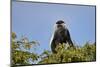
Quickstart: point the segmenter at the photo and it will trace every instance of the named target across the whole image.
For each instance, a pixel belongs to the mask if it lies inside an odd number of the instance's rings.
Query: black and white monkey
[[[55,49],[58,44],[59,46],[59,43],[63,44],[64,43],[68,43],[69,45],[69,46],[73,47],[74,46],[70,36],[69,30],[67,28],[65,23],[63,22],[65,21],[60,20],[56,22],[55,26],[54,30],[55,29],[52,37],[51,40],[50,45],[51,43],[51,49],[53,53],[57,53],[57,51]]]

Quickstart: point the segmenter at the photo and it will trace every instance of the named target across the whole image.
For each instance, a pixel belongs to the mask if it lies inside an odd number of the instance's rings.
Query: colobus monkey
[[[69,30],[67,29],[65,24],[64,21],[60,20],[58,21],[57,21],[55,25],[55,29],[53,35],[51,42],[51,49],[53,53],[57,53],[57,51],[55,49],[58,44],[59,46],[59,43],[63,44],[64,43],[68,43],[70,47],[71,46],[72,48],[73,44],[73,43],[70,36]]]

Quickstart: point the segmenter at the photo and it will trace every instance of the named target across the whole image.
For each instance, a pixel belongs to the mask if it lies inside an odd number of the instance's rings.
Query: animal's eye
[[[63,26],[61,25],[57,25],[58,28]]]

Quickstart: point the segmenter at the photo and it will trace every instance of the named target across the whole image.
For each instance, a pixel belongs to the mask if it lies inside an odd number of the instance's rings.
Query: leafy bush
[[[17,37],[15,33],[13,31],[12,34],[12,40],[11,51],[12,49],[11,54],[11,60],[12,66],[21,65],[25,65],[30,64],[30,60],[34,61],[33,62],[38,59],[38,55],[34,52],[30,52],[29,49],[30,51],[30,47],[31,49],[33,45],[34,47],[33,48],[35,48],[36,45],[37,47],[38,42],[34,41],[29,41],[27,37],[23,37],[19,40],[17,40]]]
[[[30,40],[26,37],[22,37],[22,38],[18,40],[17,37],[17,36],[13,31],[12,33],[12,38],[11,51],[12,49],[11,54],[11,60],[12,66],[20,65],[24,65],[31,64],[30,61],[33,62],[39,62],[36,64],[45,64],[60,63],[64,63],[79,62],[87,62],[96,61],[96,45],[95,43],[91,44],[87,42],[84,46],[80,47],[76,46],[73,48],[74,47],[69,47],[67,43],[67,45],[65,44],[60,44],[56,47],[55,51],[56,49],[57,53],[52,53],[52,52],[48,50],[44,50],[42,54],[40,55],[36,54],[35,51],[33,52],[28,51],[32,48],[33,45],[34,50],[39,43],[35,41],[28,41]]]
[[[57,53],[55,54],[54,54],[50,52],[45,53],[44,56],[42,53],[42,58],[43,56],[45,57],[41,59],[41,62],[40,60],[38,64],[45,64],[58,63],[64,63],[77,62],[89,62],[97,60],[96,59],[96,47],[95,43],[93,44],[86,43],[83,47],[68,48],[67,49],[65,44],[62,44],[58,45],[56,49]]]

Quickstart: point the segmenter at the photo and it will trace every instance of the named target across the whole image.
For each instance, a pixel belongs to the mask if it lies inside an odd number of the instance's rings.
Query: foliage
[[[37,47],[38,42],[34,41],[29,41],[27,37],[23,37],[19,40],[17,40],[17,36],[13,31],[12,33],[12,40],[11,49],[12,47],[11,51],[12,49],[11,56],[12,56],[11,59],[12,66],[19,65],[30,64],[30,62],[28,61],[32,60],[33,62],[38,59],[38,55],[34,52],[33,53],[29,51],[32,47],[32,45],[34,49],[36,45]]]
[[[52,53],[52,52],[48,50],[44,50],[42,54],[39,55],[35,53],[35,50],[34,52],[30,52],[31,47],[32,48],[36,49],[36,46],[40,44],[39,43],[35,41],[28,41],[30,40],[26,37],[22,37],[21,39],[18,39],[16,34],[13,32],[12,33],[12,40],[11,49],[12,47],[11,51],[12,49],[11,56],[12,56],[11,59],[12,66],[21,65],[33,64],[29,62],[31,61],[33,62],[37,62],[37,64],[45,64],[60,63],[64,63],[79,62],[87,62],[96,61],[96,44],[94,43],[89,43],[87,42],[84,46],[80,47],[79,46],[71,47],[67,45],[69,44],[60,44],[56,47],[55,51],[56,49],[57,53]]]
[[[42,54],[42,58],[39,62],[38,64],[45,64],[60,63],[64,63],[79,62],[89,62],[97,60],[96,59],[96,47],[95,43],[93,44],[86,43],[83,47],[79,47],[71,48],[67,47],[67,49],[65,44],[62,44],[58,45],[56,49],[57,53],[53,54],[55,53],[48,52],[44,54]]]

